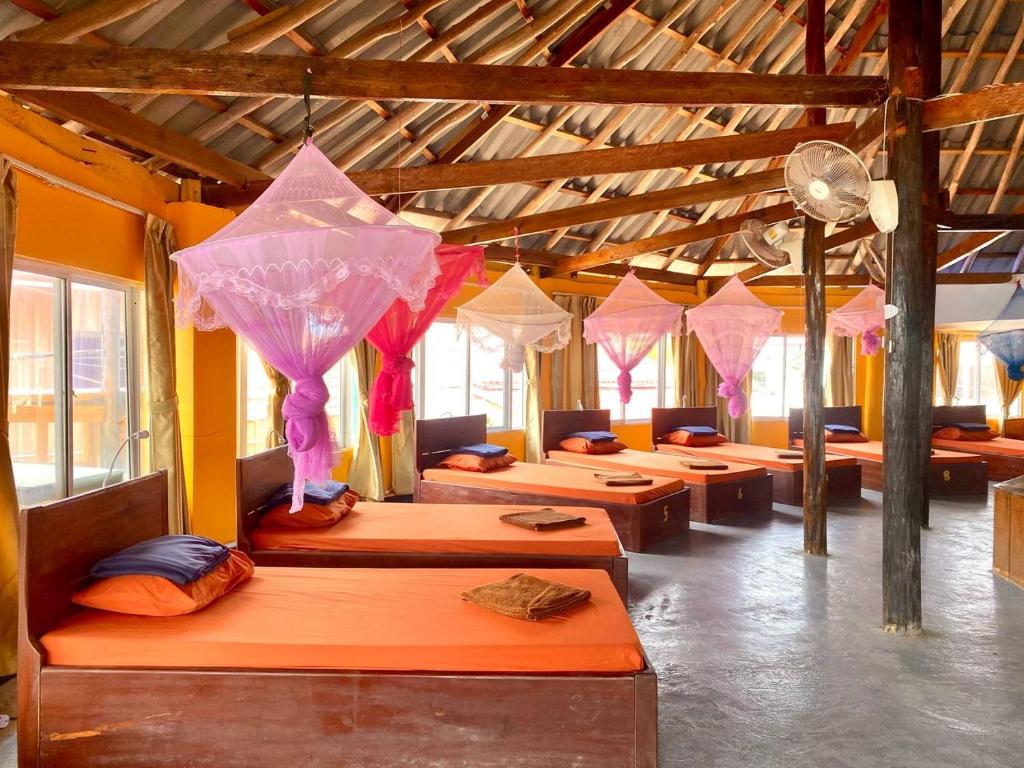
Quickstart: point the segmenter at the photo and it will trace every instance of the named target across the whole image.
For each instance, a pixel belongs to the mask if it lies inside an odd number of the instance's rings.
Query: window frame
[[[667,377],[669,373],[666,358],[672,338],[670,334],[664,334],[659,340],[656,346],[658,367],[656,393],[656,407],[662,408],[674,406],[665,402],[665,397],[668,390]],[[611,424],[640,424],[650,422],[650,414],[636,418],[626,418],[626,411],[627,405],[619,402],[617,404],[618,413],[613,407],[611,411]],[[600,355],[598,361],[598,378],[600,381]]]
[[[754,397],[753,388],[753,380],[751,377],[751,420],[758,421],[784,420],[788,418],[788,410],[786,402],[786,397],[788,377],[788,367],[790,339],[800,338],[806,347],[806,334],[794,333],[776,333],[768,338],[781,338],[783,342],[781,359],[782,363],[780,391],[779,412],[773,415],[759,415],[754,413],[752,405]],[[748,375],[753,376],[754,366],[758,360],[756,356]],[[853,369],[856,377],[856,356],[854,356]],[[757,356],[759,356],[766,345],[763,345]]]
[[[962,401],[954,395],[954,405],[987,405],[981,398],[982,393],[983,363],[986,354],[992,355],[983,346],[976,337],[972,338],[968,336],[959,338],[961,350],[958,360],[957,383],[958,389],[962,380],[963,366],[963,345],[972,345],[975,350],[975,359],[977,363],[975,368],[974,389],[978,396],[978,402]],[[1024,415],[1024,392],[1021,392],[1011,406],[1008,414],[1008,418],[1018,418]],[[933,383],[933,404],[939,405],[941,398],[938,376],[936,372]],[[986,417],[991,419],[1002,420],[1001,408],[996,414],[986,412]]]
[[[74,495],[74,430],[70,427],[73,423],[73,351],[74,338],[71,315],[72,283],[124,292],[125,296],[124,311],[126,355],[126,374],[127,434],[131,435],[140,430],[142,389],[141,360],[143,354],[140,330],[142,285],[136,281],[36,259],[16,254],[12,269],[60,280],[60,304],[57,322],[61,329],[60,350],[62,358],[55,362],[55,413],[60,410],[61,420],[55,426],[55,464],[58,476],[57,487],[63,479],[62,495],[58,498],[69,498]],[[141,469],[141,440],[129,440],[126,447],[128,479],[137,477]],[[62,448],[59,455],[56,450],[58,445]]]

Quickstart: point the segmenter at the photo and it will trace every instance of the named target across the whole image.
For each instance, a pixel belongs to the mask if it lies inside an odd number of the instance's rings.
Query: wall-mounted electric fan
[[[854,219],[867,209],[871,194],[871,177],[865,165],[858,155],[843,145],[831,141],[817,140],[799,144],[787,158],[784,170],[786,187],[797,208],[804,213],[822,222],[845,222]]]
[[[740,236],[748,251],[758,262],[771,269],[778,269],[790,264],[799,272],[802,266],[802,232],[798,230],[791,230],[785,222],[770,224],[754,219],[742,222],[740,229]]]

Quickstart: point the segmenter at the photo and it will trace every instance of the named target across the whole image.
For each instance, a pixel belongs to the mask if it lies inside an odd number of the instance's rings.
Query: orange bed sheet
[[[933,447],[947,449],[953,451],[962,451],[985,454],[1024,458],[1024,440],[998,437],[988,441],[959,441],[936,439],[931,440]]]
[[[870,461],[883,461],[882,441],[871,440],[863,443],[828,443],[827,451]],[[931,463],[938,464],[976,463],[982,461],[981,457],[973,454],[954,452],[936,449],[931,456]],[[802,446],[802,440],[796,440],[795,445]]]
[[[627,449],[617,453],[601,455],[583,454],[561,450],[548,451],[549,460],[556,463],[587,467],[602,471],[636,472],[680,479],[691,485],[708,485],[766,476],[765,468],[737,462],[728,462],[728,469],[693,469],[684,465],[684,459],[675,455]]]
[[[301,669],[507,673],[628,672],[643,668],[641,647],[622,602],[604,570],[530,570],[534,575],[591,590],[592,600],[568,616],[533,622],[501,616],[462,600],[459,595],[466,589],[507,578],[517,571],[506,569],[327,569],[258,567],[252,580],[198,613],[176,617],[135,617],[84,608],[41,638],[50,664],[95,667]]]
[[[310,550],[323,551],[460,554],[467,553],[590,556],[616,556],[621,554],[618,537],[606,512],[599,508],[564,507],[562,511],[587,518],[587,524],[581,527],[543,531],[527,530],[499,521],[501,515],[526,509],[504,505],[414,504],[359,502],[350,514],[334,525],[324,528],[259,527],[249,535],[255,550]]]
[[[714,446],[700,447],[692,447],[661,443],[656,446],[656,451],[672,454],[687,454],[726,461],[737,461],[761,466],[774,471],[791,472],[803,470],[803,460],[799,458],[788,459],[778,457],[779,449],[766,446],[743,444],[729,442]],[[826,466],[830,468],[856,465],[856,458],[826,454]]]
[[[655,477],[653,485],[632,487],[607,487],[595,478],[593,470],[573,467],[564,467],[518,462],[506,468],[485,473],[431,467],[423,472],[423,479],[433,482],[536,494],[541,494],[590,502],[605,502],[627,505],[642,504],[681,490],[686,486],[683,481],[675,478]]]

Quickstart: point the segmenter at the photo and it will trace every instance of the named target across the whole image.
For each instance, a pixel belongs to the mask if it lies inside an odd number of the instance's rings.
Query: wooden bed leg
[[[658,704],[657,677],[652,668],[635,675],[635,727],[636,737],[635,768],[658,768]]]

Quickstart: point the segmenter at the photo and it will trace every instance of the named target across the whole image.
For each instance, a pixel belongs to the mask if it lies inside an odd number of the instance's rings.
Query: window
[[[755,418],[782,418],[787,416],[789,409],[803,407],[804,365],[805,336],[799,335],[779,335],[770,337],[762,348],[754,362],[751,373],[750,413]]]
[[[240,426],[239,433],[239,451],[246,456],[261,452],[267,448],[269,434],[272,428],[270,409],[270,399],[272,387],[259,354],[247,344],[240,340],[238,365]],[[330,394],[326,409],[332,431],[341,446],[353,446],[357,440],[360,416],[359,409],[358,387],[355,376],[355,367],[349,355],[327,372],[324,380]]]
[[[142,459],[139,440],[124,441],[139,429],[140,379],[138,372],[137,328],[139,291],[126,284],[87,277],[48,266],[23,264],[19,261],[12,281],[9,414],[11,449],[19,504],[28,506],[101,487],[107,476],[115,482],[138,473]]]
[[[597,345],[597,357],[600,407],[611,411],[613,421],[645,421],[650,419],[652,408],[675,405],[675,379],[671,337],[667,335],[657,343],[631,372],[633,394],[629,404],[621,404],[617,381],[620,371],[601,346]]]
[[[437,418],[485,413],[489,430],[519,430],[524,428],[525,398],[525,372],[514,373],[500,368],[505,349],[496,337],[485,338],[482,344],[471,342],[469,333],[459,331],[451,320],[439,320],[434,322],[414,350],[413,358],[416,365],[414,376],[416,410],[419,418]]]
[[[993,355],[986,348],[975,340],[961,340],[957,384],[954,396],[954,405],[985,405],[987,415],[992,418],[1001,417],[1002,407],[999,389],[995,375]],[[1019,396],[1009,408],[1010,415],[1019,415],[1021,411],[1021,400]],[[936,391],[939,392],[938,379],[936,375]],[[936,402],[941,401],[941,395],[936,395]]]

